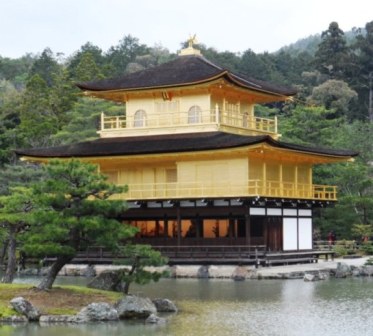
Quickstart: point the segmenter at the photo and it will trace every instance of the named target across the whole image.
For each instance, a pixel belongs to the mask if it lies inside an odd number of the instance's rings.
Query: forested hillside
[[[355,163],[321,167],[316,170],[315,183],[338,185],[340,202],[333,208],[320,210],[316,226],[323,237],[331,229],[335,230],[339,238],[361,238],[362,234],[373,235],[373,189],[372,176],[373,154],[373,111],[372,107],[373,47],[373,21],[366,24],[365,29],[350,31],[348,40],[336,22],[332,22],[323,32],[316,32],[314,36],[284,48],[275,53],[255,53],[249,49],[239,55],[228,51],[221,52],[203,45],[198,46],[206,58],[222,66],[255,78],[296,87],[299,92],[293,102],[258,107],[257,114],[279,116],[281,140],[324,147],[348,148],[361,152]],[[11,174],[18,162],[13,153],[14,148],[48,146],[68,143],[95,138],[100,112],[118,114],[123,112],[123,106],[83,97],[73,83],[116,76],[154,66],[177,56],[161,46],[149,47],[130,35],[125,35],[119,43],[104,51],[88,42],[72,55],[60,55],[47,48],[37,55],[28,54],[18,59],[0,58],[0,163],[2,171],[0,178],[3,186],[13,179],[20,181],[20,174]],[[8,188],[2,188],[0,192],[8,193]]]

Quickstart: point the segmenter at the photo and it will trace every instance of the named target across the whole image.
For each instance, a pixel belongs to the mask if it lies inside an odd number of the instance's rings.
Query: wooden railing
[[[129,184],[127,194],[115,195],[115,198],[131,200],[174,199],[188,198],[245,197],[253,196],[298,199],[304,199],[334,201],[337,199],[337,193],[336,186],[287,183],[278,181],[271,181],[249,180],[245,182],[229,181],[222,181],[218,184],[198,182],[151,183],[135,184]]]
[[[103,112],[101,115],[101,125],[100,130],[103,131],[113,130],[154,129],[165,127],[194,127],[197,125],[219,125],[235,127],[265,133],[270,133],[277,134],[277,118],[272,119],[266,118],[255,117],[245,114],[229,111],[221,111],[218,109],[201,111],[192,115],[187,112],[175,112],[149,113],[137,119],[133,116],[106,116]]]

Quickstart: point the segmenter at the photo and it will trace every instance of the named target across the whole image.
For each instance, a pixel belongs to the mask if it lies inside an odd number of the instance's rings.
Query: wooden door
[[[281,251],[282,249],[282,219],[279,215],[279,217],[268,217],[267,220],[267,246],[268,250],[273,251]]]

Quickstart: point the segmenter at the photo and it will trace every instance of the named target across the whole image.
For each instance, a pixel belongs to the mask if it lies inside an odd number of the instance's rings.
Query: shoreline
[[[363,266],[370,257],[360,257],[362,258],[345,259],[337,258],[333,261],[326,261],[320,260],[316,263],[281,265],[267,267],[261,266],[257,268],[253,266],[227,265],[180,265],[157,267],[148,267],[148,271],[168,271],[170,278],[220,279],[231,279],[235,280],[256,279],[298,279],[303,278],[307,274],[321,273],[326,274],[335,274],[338,268],[342,265],[346,267],[353,273],[353,270],[366,269],[366,274],[352,274],[356,276],[363,275],[373,276],[373,266]],[[91,278],[106,271],[115,271],[127,266],[115,265],[98,265],[76,264],[68,264],[60,271],[59,276],[81,276]],[[41,276],[46,273],[47,268],[38,269],[34,268],[30,268],[17,273],[22,276]]]

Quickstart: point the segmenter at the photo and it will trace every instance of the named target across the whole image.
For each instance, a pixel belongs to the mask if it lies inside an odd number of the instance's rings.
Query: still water
[[[145,325],[141,322],[131,323],[125,322],[82,325],[40,327],[36,324],[14,327],[10,326],[0,327],[0,336],[115,336],[119,335],[134,336],[153,336],[168,335],[177,336],[200,335],[264,336],[302,336],[313,335],[340,336],[373,335],[373,278],[362,279],[333,279],[317,282],[305,282],[301,280],[257,280],[238,282],[227,280],[164,279],[157,283],[143,287],[133,286],[132,293],[154,298],[165,297],[174,300],[180,310],[177,315],[167,315],[168,324],[159,326]],[[60,278],[58,283],[84,283],[84,278]],[[31,281],[18,278],[17,282]]]

